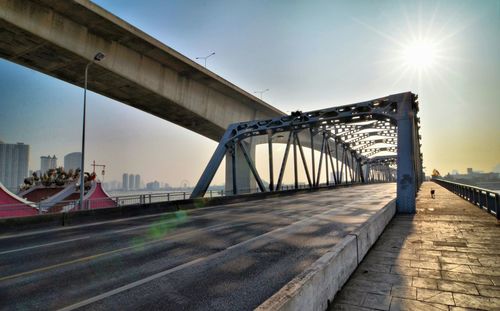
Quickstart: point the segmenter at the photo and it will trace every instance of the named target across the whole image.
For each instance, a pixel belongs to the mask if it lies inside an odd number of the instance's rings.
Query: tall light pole
[[[268,89],[264,89],[266,90],[258,91],[254,91],[255,94],[260,94],[260,98],[262,101],[263,97],[263,93],[267,92],[268,91],[270,90]]]
[[[206,69],[207,65],[207,59],[212,56],[215,55],[215,52],[212,52],[212,53],[206,56],[202,57],[196,57],[196,59],[204,59],[204,66]]]
[[[94,56],[94,59],[87,64],[85,68],[84,94],[83,109],[83,118],[82,141],[82,146],[80,172],[80,209],[83,209],[84,187],[84,166],[85,144],[85,139],[86,117],[86,96],[87,88],[88,74],[88,70],[91,64],[92,64],[96,61],[101,61],[105,56],[103,53],[99,52]]]

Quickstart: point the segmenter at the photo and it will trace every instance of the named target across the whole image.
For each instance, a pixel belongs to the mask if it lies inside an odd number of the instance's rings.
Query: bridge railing
[[[486,210],[490,213],[496,216],[497,219],[500,220],[500,195],[497,191],[482,188],[465,184],[453,182],[446,180],[438,178],[433,178],[432,181],[433,181],[482,209]]]

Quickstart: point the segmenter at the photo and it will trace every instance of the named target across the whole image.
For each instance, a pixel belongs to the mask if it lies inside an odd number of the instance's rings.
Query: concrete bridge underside
[[[218,76],[155,39],[91,2],[86,0],[0,0],[0,56],[8,60],[52,76],[83,88],[85,67],[98,51],[102,52],[106,55],[105,59],[91,66],[88,89],[174,123],[214,140],[218,142],[229,124],[242,121],[270,118],[285,114]]]

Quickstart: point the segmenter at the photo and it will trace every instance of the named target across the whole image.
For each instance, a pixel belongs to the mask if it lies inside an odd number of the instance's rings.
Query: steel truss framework
[[[299,188],[298,169],[300,159],[307,180],[306,187],[313,189],[326,185],[319,183],[323,174],[327,186],[349,183],[359,183],[397,181],[397,205],[400,212],[411,213],[415,211],[415,195],[423,179],[421,146],[420,142],[417,95],[407,92],[355,104],[302,113],[296,112],[290,115],[267,120],[259,120],[237,123],[229,126],[190,197],[203,197],[226,154],[229,160],[227,167],[231,191],[234,195],[244,192],[238,189],[238,172],[242,171],[238,165],[244,164],[254,177],[260,192],[283,190],[283,179],[291,148],[293,156],[294,187]],[[258,143],[267,143],[269,159],[269,185],[265,185],[255,165],[253,146]],[[273,141],[286,144],[277,179],[274,174]],[[311,152],[309,164],[302,146],[310,147]]]

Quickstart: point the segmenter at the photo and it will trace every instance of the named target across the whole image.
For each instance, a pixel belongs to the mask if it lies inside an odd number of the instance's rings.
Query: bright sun
[[[436,61],[437,55],[437,51],[436,46],[432,43],[428,41],[422,40],[417,40],[410,43],[403,49],[402,53],[402,57],[405,64],[407,66],[417,70],[424,70],[432,68]]]

